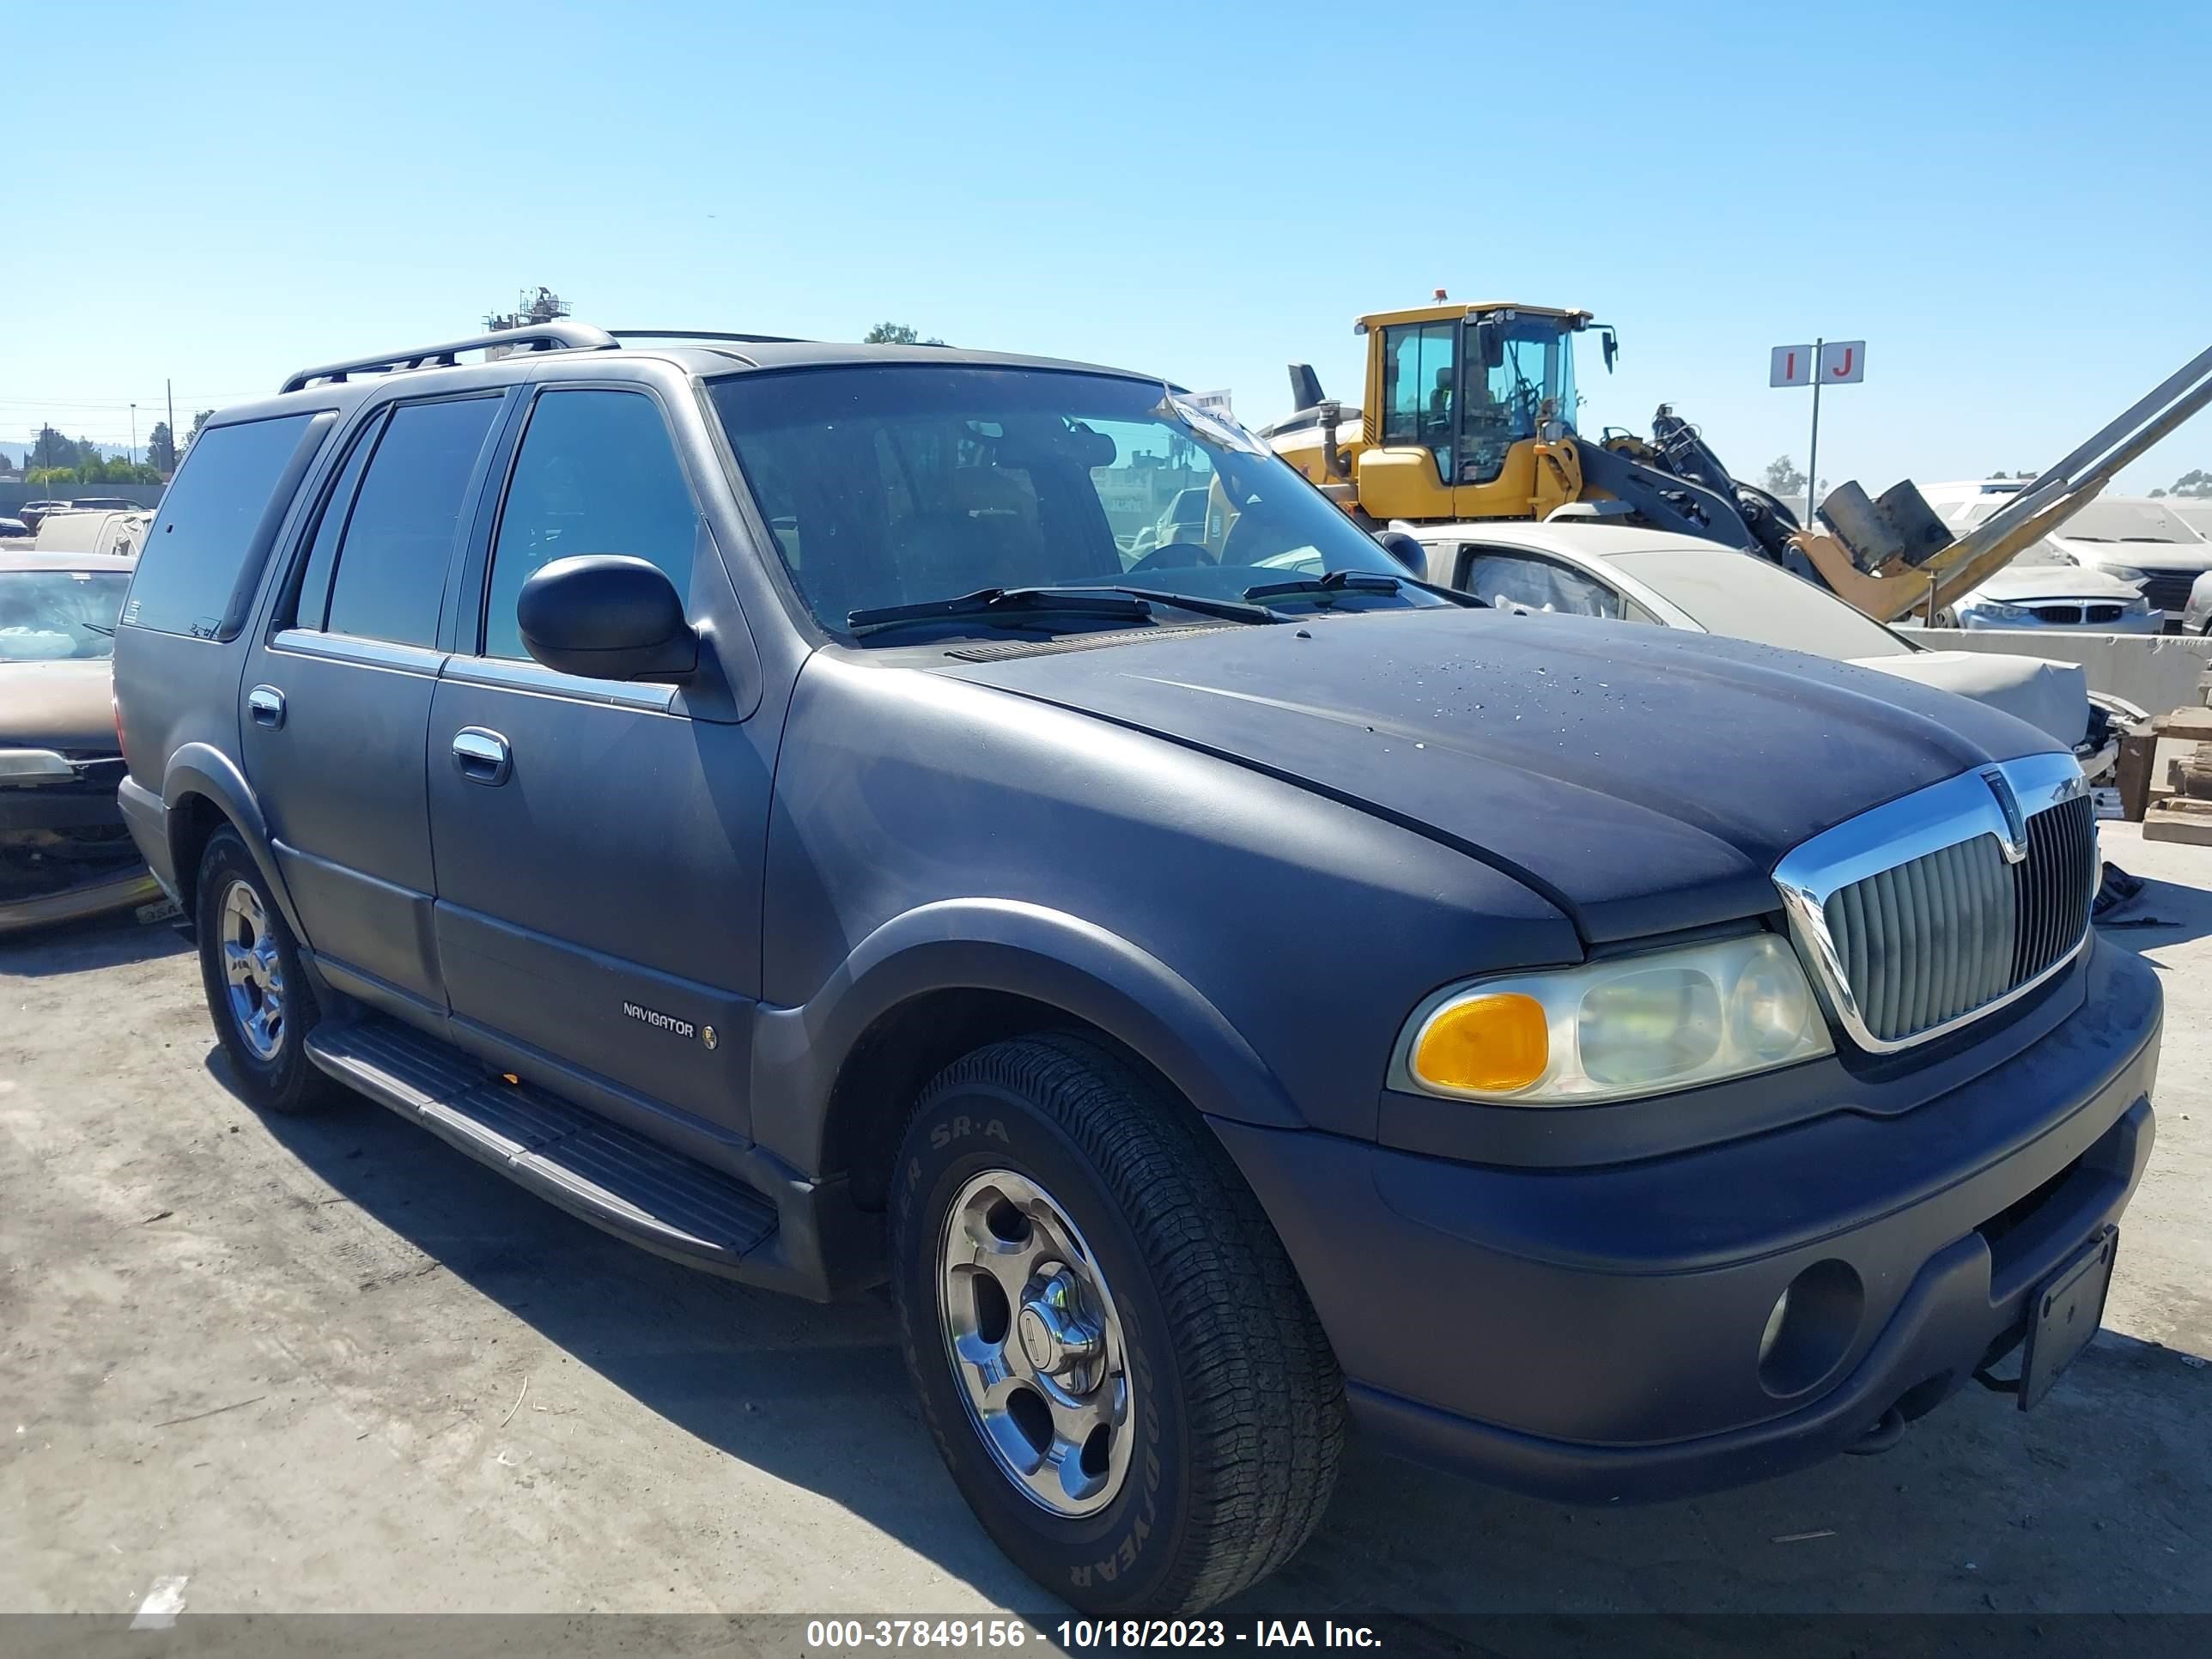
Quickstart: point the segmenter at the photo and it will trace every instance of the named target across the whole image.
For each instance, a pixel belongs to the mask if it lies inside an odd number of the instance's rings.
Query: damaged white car
[[[1401,527],[1426,550],[1428,580],[1468,592],[1502,608],[1583,615],[1640,622],[1741,638],[1855,664],[1973,698],[2030,722],[2069,748],[2091,779],[2113,764],[2124,731],[2148,716],[2121,699],[2090,691],[2079,665],[2037,657],[1929,649],[1873,620],[1827,592],[1757,557],[1682,535],[1589,520],[1490,521]]]

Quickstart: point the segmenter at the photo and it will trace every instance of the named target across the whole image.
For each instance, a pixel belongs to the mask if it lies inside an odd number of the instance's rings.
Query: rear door
[[[727,700],[692,687],[595,679],[556,672],[528,659],[516,628],[516,599],[526,577],[551,560],[580,554],[624,554],[648,559],[671,576],[692,621],[726,641],[744,628],[672,430],[671,410],[644,385],[558,384],[539,389],[526,417],[485,558],[481,615],[468,615],[434,694],[428,748],[429,822],[437,867],[436,936],[457,1036],[527,1072],[538,1056],[544,1081],[573,1072],[732,1132],[745,1133],[749,1038],[760,966],[759,914],[770,775]]]
[[[378,411],[358,432],[315,518],[271,631],[252,652],[240,690],[241,749],[309,945],[335,983],[395,1012],[441,1017],[446,1006],[430,914],[434,889],[422,755],[431,700],[445,653],[437,646],[450,575],[482,487],[488,444],[505,406],[505,392],[399,403]]]

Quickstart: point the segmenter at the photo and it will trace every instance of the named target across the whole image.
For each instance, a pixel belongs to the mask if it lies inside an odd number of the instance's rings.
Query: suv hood
[[[113,755],[118,750],[112,701],[112,664],[105,658],[0,663],[0,748],[27,748]]]
[[[1770,872],[1790,848],[1849,817],[1980,764],[2061,746],[1998,709],[1869,670],[1750,643],[1643,625],[1487,611],[1413,610],[1335,617],[1089,648],[1081,642],[945,668],[946,674],[1100,717],[1273,775],[1417,830],[1514,875],[1572,917],[1588,942],[1624,939],[1764,914],[1778,908]]]
[[[2203,571],[2212,567],[2212,542],[2097,541],[2066,537],[2061,532],[2050,537],[2051,544],[2081,562],[2084,568],[2120,565],[2136,568],[2180,571]]]

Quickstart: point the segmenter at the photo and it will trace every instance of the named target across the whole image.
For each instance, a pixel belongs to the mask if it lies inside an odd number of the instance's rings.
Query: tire
[[[301,963],[295,942],[255,862],[239,833],[227,826],[211,836],[199,864],[195,910],[199,954],[210,1014],[243,1097],[256,1110],[290,1115],[319,1109],[343,1092],[305,1053],[305,1039],[319,1015],[313,992]],[[234,1000],[230,979],[233,945],[240,945],[243,981]],[[249,1008],[263,1015],[258,1023],[248,1018]]]
[[[1285,1563],[1317,1526],[1333,1491],[1347,1433],[1343,1385],[1335,1359],[1279,1238],[1225,1153],[1186,1104],[1107,1046],[1077,1034],[1042,1034],[994,1043],[957,1061],[926,1088],[908,1122],[891,1196],[892,1278],[903,1354],[928,1427],[957,1484],[988,1534],[1036,1583],[1090,1615],[1188,1614],[1245,1589]],[[977,1404],[970,1383],[988,1373],[963,1354],[1000,1355],[1002,1392]],[[1018,1474],[1048,1435],[1062,1456]],[[1018,1305],[997,1284],[998,1272],[1032,1288]],[[1103,1421],[1070,1456],[1088,1412]],[[1047,1386],[1060,1390],[1060,1414],[1048,1403]],[[1032,1276],[1063,1256],[1057,1277]],[[1054,1305],[1076,1316],[1054,1326]],[[1055,1372],[1053,1360],[1089,1352]]]

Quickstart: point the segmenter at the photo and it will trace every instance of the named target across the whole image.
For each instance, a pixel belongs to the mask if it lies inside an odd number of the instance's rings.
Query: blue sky
[[[1699,423],[1740,473],[1804,448],[1808,393],[1766,389],[1767,348],[1823,334],[1869,340],[1867,383],[1823,398],[1822,475],[1873,485],[2045,465],[2212,340],[2212,179],[2207,173],[2212,6],[2163,0],[2093,12],[2051,0],[1898,4],[1372,8],[1331,4],[714,4],[102,7],[97,69],[10,77],[15,234],[0,270],[0,450],[18,451],[41,419],[120,444],[136,399],[142,443],[169,376],[180,414],[258,392],[306,362],[453,337],[541,281],[608,326],[710,326],[849,339],[887,317],[952,340],[1146,367],[1200,388],[1230,387],[1248,421],[1284,412],[1287,360],[1312,360],[1332,392],[1358,397],[1358,313],[1424,300],[1431,290],[1587,307],[1623,330],[1619,373],[1585,360],[1583,426],[1645,425],[1662,398]],[[2143,489],[2212,461],[2212,415],[2166,441],[2126,482]]]

